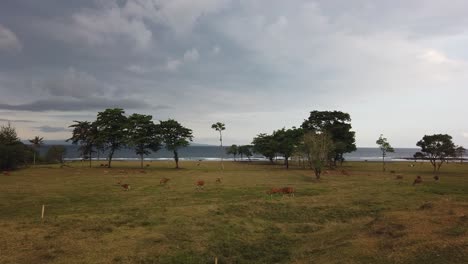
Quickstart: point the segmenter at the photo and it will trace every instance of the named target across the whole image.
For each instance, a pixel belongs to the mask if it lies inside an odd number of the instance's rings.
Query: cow
[[[206,183],[202,180],[198,180],[200,181],[197,181],[196,186],[197,186],[197,190],[203,189],[205,184]]]
[[[286,195],[294,197],[295,193],[295,189],[292,187],[285,187],[281,189],[281,191],[284,197],[285,194]]]
[[[417,176],[413,183],[413,186],[417,184],[418,184],[422,183],[422,179],[421,176]]]

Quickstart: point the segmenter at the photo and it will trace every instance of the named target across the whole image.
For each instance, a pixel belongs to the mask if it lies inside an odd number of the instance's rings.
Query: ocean
[[[221,150],[219,146],[190,146],[179,149],[179,156],[181,160],[219,160],[221,156]],[[380,161],[382,158],[380,149],[376,148],[358,148],[354,152],[345,154],[345,160],[350,161]],[[386,161],[401,161],[414,156],[412,155],[421,149],[416,148],[396,148],[394,153],[387,153]],[[119,160],[138,160],[139,158],[132,149],[122,149],[115,152],[114,159]],[[173,158],[173,153],[161,148],[158,152],[145,156],[145,160],[165,160]],[[76,145],[64,145],[66,148],[66,153],[64,158],[67,160],[76,160],[80,159],[80,154]],[[223,152],[223,157],[226,161],[235,159],[232,155],[227,155],[225,149]],[[254,154],[250,159],[259,160],[264,160],[264,157],[258,154]],[[43,145],[40,150],[41,154],[45,154],[50,145]],[[105,160],[107,153],[100,153],[99,158]],[[92,158],[96,159],[98,155],[94,154]],[[243,156],[244,160],[247,160],[247,157]],[[235,157],[240,160],[240,156]]]

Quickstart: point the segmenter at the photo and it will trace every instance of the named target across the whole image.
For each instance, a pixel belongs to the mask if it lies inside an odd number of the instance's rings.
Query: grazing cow
[[[417,176],[413,183],[413,187],[415,184],[419,184],[422,183],[422,179],[421,176]]]
[[[349,176],[350,176],[350,173],[348,171],[344,170],[341,171],[342,175]]]
[[[268,192],[267,190],[267,194],[271,195],[270,196],[271,199],[274,194],[282,193],[282,189],[278,188],[271,188]]]
[[[402,180],[403,179],[403,175],[399,174],[397,174],[396,177],[397,180]]]
[[[128,191],[130,189],[130,185],[128,184],[120,184],[120,186],[125,190],[123,191]]]
[[[199,182],[198,180],[196,184],[197,186],[198,191],[199,190],[204,188],[205,182],[203,180],[199,180]]]
[[[146,164],[146,167],[150,167],[150,164]]]
[[[162,178],[160,181],[161,186],[162,185],[164,185],[171,179],[166,178]]]
[[[295,193],[295,189],[292,187],[285,187],[281,189],[281,191],[284,197],[285,194],[286,195],[294,197]]]
[[[216,183],[221,183],[221,181],[222,183],[221,178],[217,178],[216,181]]]
[[[437,175],[434,176],[435,181],[439,181],[439,176]]]

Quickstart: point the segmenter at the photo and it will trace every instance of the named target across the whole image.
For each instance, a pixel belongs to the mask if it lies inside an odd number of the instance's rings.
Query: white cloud
[[[464,138],[468,138],[468,132],[463,132],[463,136]]]
[[[152,39],[152,33],[140,17],[133,17],[125,16],[120,7],[115,4],[105,9],[96,11],[94,10],[85,10],[78,13],[73,16],[73,21],[76,32],[79,36],[83,37],[88,44],[95,45],[109,44],[117,40],[115,38],[123,37],[128,39],[133,42],[136,49],[145,49],[150,46]]]
[[[169,59],[166,64],[166,69],[170,71],[176,71],[182,64],[183,63],[179,60],[175,59]]]
[[[22,45],[15,33],[11,31],[11,30],[0,24],[0,51],[4,50],[7,51],[13,51],[17,52],[22,50]]]
[[[196,61],[198,60],[200,56],[197,49],[193,48],[191,50],[187,50],[184,54],[183,59],[184,57],[184,61]]]
[[[221,52],[221,48],[217,45],[215,45],[212,49],[212,54],[216,55],[220,53]]]
[[[134,64],[126,67],[127,70],[133,73],[139,74],[143,74],[147,73],[151,71],[151,69],[146,68],[140,65],[136,65]]]

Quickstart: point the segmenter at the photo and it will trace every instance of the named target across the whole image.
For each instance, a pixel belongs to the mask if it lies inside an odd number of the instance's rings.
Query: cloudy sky
[[[262,0],[86,0],[74,1],[52,0],[1,0],[0,8],[0,124],[11,121],[23,140],[38,135],[51,139],[64,139],[70,136],[69,126],[73,120],[94,120],[97,112],[110,107],[122,107],[129,113],[152,114],[155,120],[174,118],[194,131],[196,143],[217,143],[217,134],[209,127],[218,120],[226,123],[225,144],[247,144],[256,134],[284,127],[299,126],[312,110],[338,110],[350,113],[358,146],[375,146],[375,141],[382,132],[396,147],[413,147],[424,134],[447,133],[453,136],[456,144],[468,146],[468,109],[465,103],[468,97],[468,1],[400,0],[392,1],[360,0],[350,1]]]

